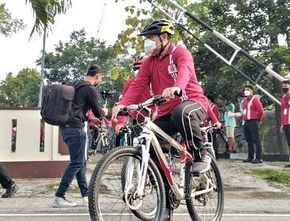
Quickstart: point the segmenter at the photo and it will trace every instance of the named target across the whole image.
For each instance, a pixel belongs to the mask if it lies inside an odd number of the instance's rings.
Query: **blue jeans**
[[[86,178],[86,166],[85,153],[86,135],[85,131],[81,128],[64,127],[60,127],[60,131],[63,138],[68,147],[70,156],[70,162],[66,168],[61,180],[60,184],[55,196],[60,197],[64,197],[65,193],[69,187],[75,176],[77,181],[82,197],[88,196],[88,186]]]

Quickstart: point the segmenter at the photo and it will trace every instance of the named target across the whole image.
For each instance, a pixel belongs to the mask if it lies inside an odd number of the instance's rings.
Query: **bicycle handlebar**
[[[128,115],[128,111],[132,110],[137,111],[142,109],[146,107],[148,107],[154,105],[159,105],[167,101],[166,100],[166,99],[160,95],[156,95],[158,96],[154,96],[143,102],[138,104],[132,104],[128,106],[121,109],[118,114],[119,115],[123,116],[127,116]],[[180,97],[182,96],[182,90],[178,91],[180,92],[176,91],[175,90],[174,95]]]

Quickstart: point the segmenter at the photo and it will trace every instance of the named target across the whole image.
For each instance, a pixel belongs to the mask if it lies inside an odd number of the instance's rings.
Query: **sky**
[[[65,15],[57,16],[55,24],[46,41],[46,51],[51,52],[60,40],[64,42],[69,41],[69,35],[74,31],[84,28],[87,33],[87,37],[98,37],[104,40],[109,44],[113,44],[117,38],[117,36],[121,31],[125,29],[125,19],[127,16],[124,7],[129,4],[133,4],[140,5],[138,0],[128,0],[124,1],[120,0],[117,4],[114,0],[72,0],[72,6]],[[27,26],[26,29],[15,34],[10,37],[5,37],[0,35],[0,80],[4,80],[8,72],[16,74],[25,67],[36,68],[40,71],[40,67],[36,66],[35,61],[41,57],[42,43],[42,36],[36,33],[29,41],[30,34],[34,21],[33,13],[30,5],[25,4],[26,0],[0,0],[0,3],[5,3],[12,16],[24,20],[24,22]],[[99,34],[98,31],[99,25],[100,27]]]

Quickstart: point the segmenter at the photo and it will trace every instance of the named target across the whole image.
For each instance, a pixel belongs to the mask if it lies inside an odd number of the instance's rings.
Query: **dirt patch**
[[[290,189],[289,184],[281,184],[273,182],[266,181],[259,177],[254,175],[252,171],[254,169],[260,168],[265,169],[271,169],[279,171],[285,171],[284,164],[281,162],[264,162],[263,164],[255,165],[248,163],[243,163],[242,161],[234,160],[221,160],[217,162],[222,174],[225,192],[226,195],[240,195],[241,198],[250,198],[254,197],[262,199],[265,198],[271,198],[275,199],[284,198],[289,198],[290,194]]]

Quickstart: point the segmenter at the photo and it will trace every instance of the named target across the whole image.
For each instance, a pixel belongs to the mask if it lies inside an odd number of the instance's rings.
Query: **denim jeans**
[[[68,147],[70,156],[70,162],[66,168],[61,180],[60,184],[55,196],[60,197],[64,197],[65,193],[69,187],[75,176],[77,181],[82,197],[88,196],[88,186],[86,176],[86,164],[85,153],[86,135],[85,131],[81,128],[64,127],[60,127],[60,131],[63,138]]]

